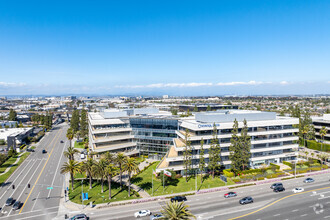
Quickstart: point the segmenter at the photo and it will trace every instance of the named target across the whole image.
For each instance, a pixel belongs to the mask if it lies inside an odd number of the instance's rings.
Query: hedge
[[[292,163],[285,161],[283,161],[283,165],[284,164],[291,167],[292,168],[294,168],[294,165]]]
[[[223,174],[227,177],[229,178],[234,177],[235,174],[232,172],[227,170],[223,170]]]
[[[280,169],[280,166],[272,163],[270,163],[271,166],[275,166],[277,171],[278,170]]]
[[[310,140],[306,140],[306,147],[310,149],[321,151],[321,143],[320,143],[316,141]],[[329,152],[330,150],[330,144],[323,143],[323,151]],[[304,143],[302,140],[301,145],[305,144]]]

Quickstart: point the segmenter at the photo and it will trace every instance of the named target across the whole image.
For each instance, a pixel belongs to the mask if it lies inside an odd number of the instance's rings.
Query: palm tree
[[[305,143],[306,139],[306,134],[308,133],[309,129],[308,125],[307,125],[303,127],[302,131],[304,142],[304,147],[307,147]]]
[[[80,173],[80,165],[77,161],[71,160],[68,161],[70,162],[66,162],[62,165],[61,170],[61,174],[70,173],[71,179],[71,185],[73,191],[74,185],[74,174],[78,173],[79,171]]]
[[[127,158],[123,153],[117,153],[115,161],[119,168],[120,172],[120,187],[122,190],[122,177],[123,167],[126,161],[126,157]]]
[[[76,148],[69,146],[71,147],[68,147],[66,151],[63,152],[64,156],[68,158],[70,160],[74,160],[74,154],[79,153],[79,150],[75,149]]]
[[[95,162],[93,159],[89,158],[90,159],[86,159],[88,160],[81,163],[81,170],[86,172],[89,177],[89,189],[92,189],[92,178]]]
[[[138,172],[139,170],[138,163],[136,159],[134,158],[128,158],[125,163],[124,166],[125,171],[129,172],[128,173],[128,181],[129,179],[128,188],[128,196],[130,197],[131,176],[132,172]]]
[[[114,162],[115,161],[115,157],[114,154],[113,154],[108,151],[106,153],[102,155],[102,158],[108,163],[106,164],[110,164]]]
[[[111,184],[112,178],[115,174],[116,176],[117,170],[117,168],[112,164],[108,164],[105,170],[105,171],[107,175],[108,182],[109,196],[109,200],[111,200]]]
[[[97,163],[96,161],[95,168],[95,174],[99,177],[101,178],[101,193],[105,192],[104,191],[104,178],[107,176],[106,171],[107,164],[105,160],[104,159],[100,159]]]
[[[322,163],[323,165],[324,163],[324,161],[328,158],[326,154],[324,153],[320,154],[318,156]]]
[[[196,217],[186,209],[190,206],[185,205],[184,202],[179,203],[176,201],[174,202],[168,202],[167,201],[166,206],[162,207],[161,213],[165,216],[160,219],[169,220],[185,220],[193,218],[196,219]]]
[[[323,126],[319,133],[321,137],[322,141],[321,146],[321,152],[323,149],[324,136],[327,134],[327,130],[325,126]]]
[[[74,134],[72,128],[69,128],[67,131],[66,137],[67,137],[70,143],[70,148],[72,144],[71,143],[74,136]]]

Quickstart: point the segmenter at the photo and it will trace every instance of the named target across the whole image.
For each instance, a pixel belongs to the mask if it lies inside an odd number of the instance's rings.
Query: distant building
[[[313,124],[315,128],[315,130],[316,138],[320,140],[322,139],[319,133],[323,126],[327,129],[327,133],[324,137],[324,140],[329,143],[330,143],[330,114],[324,114],[323,117],[319,118],[313,118]]]
[[[8,150],[10,147],[14,147],[14,149],[25,143],[25,139],[33,134],[33,128],[31,127],[27,128],[6,128],[0,129],[0,139],[5,140],[7,143]]]
[[[207,111],[208,108],[208,106],[211,111],[225,109],[238,109],[238,106],[230,105],[211,104],[200,104],[192,105],[194,104],[186,105],[180,104],[182,105],[178,105],[180,111],[187,111],[189,108],[189,111],[193,112],[196,106],[197,108],[197,110],[200,111]]]

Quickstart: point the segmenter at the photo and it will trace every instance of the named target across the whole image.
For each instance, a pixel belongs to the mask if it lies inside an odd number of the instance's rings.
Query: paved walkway
[[[9,166],[8,166],[4,172],[0,174],[0,176],[3,175],[9,171],[11,167],[18,163],[20,158],[20,156],[18,156],[15,162]]]

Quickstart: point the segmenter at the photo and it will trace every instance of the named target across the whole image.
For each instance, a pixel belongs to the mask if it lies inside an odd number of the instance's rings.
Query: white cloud
[[[0,87],[21,87],[27,85],[24,83],[14,83],[4,82],[0,82]]]
[[[286,81],[281,81],[280,84],[283,85],[288,85],[290,83]]]
[[[247,82],[224,82],[226,83],[221,82],[216,84],[216,85],[221,86],[229,86],[244,85],[256,85],[265,84],[265,82],[249,81]]]
[[[212,83],[196,83],[192,82],[194,83],[161,83],[145,85],[129,85],[123,86],[121,85],[117,86],[114,87],[118,88],[167,88],[184,87],[194,87],[207,86],[211,86],[214,84]]]

